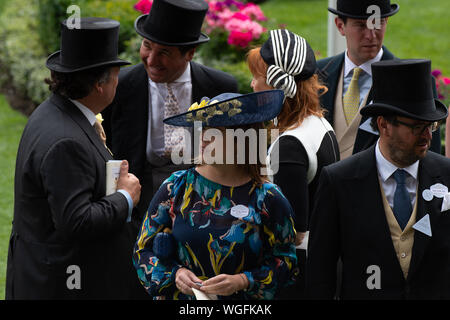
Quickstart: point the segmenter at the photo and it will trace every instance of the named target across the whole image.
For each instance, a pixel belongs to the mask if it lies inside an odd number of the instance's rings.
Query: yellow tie
[[[360,98],[358,80],[362,69],[358,67],[353,69],[353,75],[346,93],[343,98],[344,112],[347,124],[348,125],[350,124],[357,113],[359,108],[359,104]]]
[[[112,156],[113,155],[110,149],[107,147],[106,142],[106,136],[103,128],[101,124],[101,121],[97,119],[94,123],[94,128],[99,136],[105,147],[109,152]]]

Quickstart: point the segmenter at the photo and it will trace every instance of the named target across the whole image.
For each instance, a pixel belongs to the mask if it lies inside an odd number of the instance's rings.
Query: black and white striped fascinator
[[[277,89],[282,89],[287,97],[293,98],[297,91],[296,81],[305,80],[311,77],[314,73],[316,69],[316,61],[313,50],[304,38],[285,29],[278,29],[276,30],[271,30],[268,40],[261,47],[260,53],[264,61],[268,64],[267,77],[266,83]]]

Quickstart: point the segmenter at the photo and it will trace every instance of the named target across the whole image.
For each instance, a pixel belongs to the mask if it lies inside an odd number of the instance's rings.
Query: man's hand
[[[123,160],[121,164],[119,176],[117,183],[117,189],[123,189],[129,193],[133,201],[133,205],[136,206],[139,201],[141,192],[141,186],[137,177],[131,173],[128,173],[129,167],[127,160]]]
[[[184,294],[190,295],[194,295],[192,288],[199,289],[200,289],[200,285],[198,284],[202,284],[202,282],[193,272],[186,268],[181,268],[176,271],[175,279],[176,287]]]
[[[199,289],[208,294],[215,294],[224,296],[228,296],[233,294],[240,290],[248,288],[249,282],[245,274],[241,273],[236,275],[220,274],[203,282],[203,286]]]

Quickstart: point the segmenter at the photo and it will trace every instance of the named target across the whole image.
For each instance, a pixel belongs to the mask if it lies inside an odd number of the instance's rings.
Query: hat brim
[[[237,94],[232,97],[207,106],[189,111],[164,119],[163,122],[169,125],[185,127],[194,127],[194,121],[200,121],[204,126],[213,127],[227,127],[259,123],[273,119],[280,114],[283,105],[284,95],[283,90],[268,90],[242,95]]]
[[[446,118],[448,114],[448,110],[443,103],[436,99],[434,99],[436,108],[435,112],[431,112],[418,115],[406,111],[393,105],[380,103],[373,103],[361,108],[360,112],[362,116],[369,116],[369,117],[382,115],[393,114],[410,118],[418,120],[427,121],[433,122],[442,120]]]
[[[206,34],[202,33],[200,33],[200,35],[198,39],[194,41],[184,42],[169,42],[162,39],[159,39],[146,32],[143,28],[144,20],[147,15],[142,15],[136,19],[135,22],[134,26],[137,33],[141,36],[147,39],[162,45],[173,46],[177,46],[192,45],[204,43],[209,41],[210,39]]]
[[[57,51],[49,56],[46,62],[47,68],[53,71],[64,73],[69,73],[81,71],[98,67],[104,67],[108,66],[112,67],[115,66],[119,66],[130,65],[131,63],[127,61],[120,59],[116,59],[94,63],[86,65],[74,66],[68,66],[61,64],[60,57],[62,51]]]
[[[367,19],[373,14],[359,15],[354,15],[343,12],[329,7],[328,10],[329,11],[339,16],[356,19]],[[387,17],[391,16],[395,14],[399,11],[399,5],[397,4],[391,4],[391,11],[386,13],[381,14],[380,17],[381,18]]]

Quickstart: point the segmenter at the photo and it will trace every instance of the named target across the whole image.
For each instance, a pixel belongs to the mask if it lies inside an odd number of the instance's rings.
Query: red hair
[[[296,81],[297,87],[296,95],[292,98],[286,97],[282,110],[279,115],[277,127],[281,133],[289,129],[293,129],[301,125],[301,124],[306,117],[313,115],[320,117],[324,117],[325,109],[321,108],[319,96],[328,91],[327,87],[320,82],[317,75],[316,74],[305,80]],[[260,52],[260,48],[254,48],[249,51],[247,55],[247,63],[251,72],[254,76],[261,76],[267,79],[267,72],[268,66],[261,56]]]

